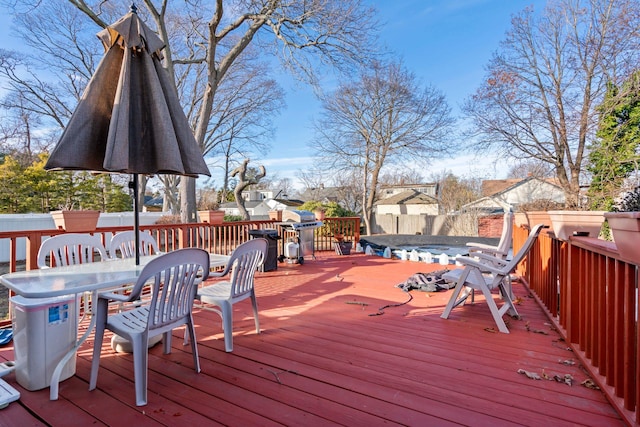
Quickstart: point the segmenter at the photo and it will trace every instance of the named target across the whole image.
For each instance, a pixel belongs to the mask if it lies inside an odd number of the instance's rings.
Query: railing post
[[[181,227],[179,227],[178,232],[178,248],[180,249],[189,247],[189,228]]]
[[[17,271],[17,238],[13,237],[10,240],[10,251],[9,255],[10,261],[10,272],[14,272]]]
[[[39,250],[41,245],[42,237],[42,233],[26,232],[26,270],[38,269],[37,262],[37,258]]]

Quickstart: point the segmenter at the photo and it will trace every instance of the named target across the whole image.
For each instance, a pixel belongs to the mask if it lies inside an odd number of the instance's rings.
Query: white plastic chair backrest
[[[528,253],[532,247],[536,240],[541,230],[544,226],[544,224],[536,224],[531,230],[527,239],[523,245],[517,253],[505,267],[501,269],[504,273],[505,276],[515,269],[518,263],[520,263]]]
[[[96,261],[96,252],[99,254],[100,260],[104,261],[108,258],[106,250],[101,241],[100,236],[96,235],[73,233],[67,233],[51,237],[43,241],[39,250],[37,260],[37,264],[39,268],[46,268],[56,266],[62,266],[73,265],[92,262]],[[49,263],[47,261],[47,256],[50,256]]]
[[[209,254],[204,250],[197,248],[186,248],[164,254],[152,260],[145,266],[132,290],[128,301],[136,301],[147,284],[151,284],[152,292],[147,323],[150,331],[170,324],[186,316],[191,312],[197,289],[197,284],[209,277]]]
[[[112,259],[118,258],[118,253],[120,254],[120,258],[131,258],[135,256],[135,231],[130,231],[118,232],[112,238],[109,244],[109,254]],[[156,254],[160,252],[155,238],[148,231],[139,231],[140,255],[147,255]]]
[[[231,275],[230,279],[231,287],[231,298],[239,297],[252,291],[254,284],[254,277],[257,270],[262,264],[267,255],[268,243],[266,239],[260,238],[255,238],[244,243],[237,247],[231,255],[225,271],[231,270]]]
[[[506,257],[512,244],[512,238],[514,218],[514,214],[512,212],[508,212],[504,214],[503,221],[503,226],[501,235],[500,240],[496,249],[496,252],[503,257]]]

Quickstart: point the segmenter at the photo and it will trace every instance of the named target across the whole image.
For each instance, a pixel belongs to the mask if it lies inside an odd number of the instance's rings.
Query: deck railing
[[[629,424],[638,425],[638,413],[640,406],[640,356],[639,352],[640,332],[637,321],[640,313],[638,302],[638,266],[620,260],[614,243],[586,237],[572,237],[569,243],[555,239],[552,233],[543,232],[524,262],[518,267],[518,271],[534,296],[547,312],[551,321],[562,335],[614,406]],[[250,238],[249,229],[276,229],[283,235],[276,221],[245,221],[212,225],[203,223],[147,225],[140,228],[150,232],[157,240],[162,250],[167,251],[185,247],[199,247],[215,253],[228,254],[238,245]],[[26,269],[36,268],[37,253],[43,238],[63,232],[56,230],[30,230],[22,231],[0,232],[0,244],[8,244],[10,249],[9,271],[16,271],[18,239],[26,239]],[[327,218],[323,228],[314,233],[315,250],[333,250],[333,233],[339,232],[354,243],[359,241],[360,218]],[[113,234],[131,227],[99,227],[95,233],[100,235],[106,245]],[[520,248],[528,235],[527,228],[515,227],[513,236],[514,252]]]
[[[587,237],[571,237],[569,242],[560,241],[551,233],[543,232],[540,236],[529,255],[519,267],[518,273],[522,276],[534,296],[546,310],[551,320],[614,406],[630,425],[637,425],[640,405],[640,355],[638,350],[640,339],[638,324],[639,307],[638,302],[638,266],[620,260],[614,243]],[[517,227],[514,231],[514,251],[521,247],[528,234],[528,229]]]
[[[161,251],[170,251],[187,247],[198,247],[214,253],[229,254],[235,247],[251,238],[248,231],[259,229],[277,229],[279,237],[283,235],[282,226],[278,222],[271,220],[257,221],[225,222],[220,225],[214,225],[206,223],[168,224],[142,225],[140,229],[148,231],[156,238]],[[37,256],[41,243],[44,238],[63,233],[63,230],[46,229],[42,230],[8,231],[0,232],[0,245],[9,245],[9,272],[17,271],[20,258],[18,254],[18,243],[21,239],[26,241],[26,249],[25,270],[37,269]],[[344,235],[345,239],[357,243],[360,238],[360,217],[341,217],[339,218],[325,218],[323,227],[314,232],[314,248],[319,251],[326,250],[333,250],[333,233],[338,231]],[[111,227],[99,227],[92,234],[100,235],[105,248],[114,234],[121,231],[130,230],[131,226],[115,226]],[[279,255],[282,250],[282,245],[278,245]]]

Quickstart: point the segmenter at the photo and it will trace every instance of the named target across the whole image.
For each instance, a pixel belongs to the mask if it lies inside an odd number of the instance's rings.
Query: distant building
[[[323,185],[318,186],[320,187],[314,188],[308,188],[298,196],[305,202],[310,201],[317,201],[321,203],[339,202],[338,197],[342,189],[341,187],[326,187]]]
[[[438,198],[438,190],[439,188],[437,183],[423,183],[421,184],[408,184],[386,185],[382,185],[380,188],[380,198],[382,199],[390,197],[410,190],[425,194],[434,198]]]
[[[144,202],[143,211],[148,212],[162,212],[163,206],[163,196],[154,197],[149,195],[144,195]]]
[[[438,211],[439,207],[438,200],[431,196],[416,190],[410,189],[382,199],[376,202],[373,212],[377,215],[391,214],[396,215],[438,215]]]
[[[496,180],[487,180],[483,181],[482,186],[483,197],[477,200],[467,204],[462,207],[461,211],[476,210],[481,210],[489,213],[494,212],[517,211],[520,205],[534,202],[538,200],[544,200],[562,204],[565,203],[565,197],[563,189],[558,185],[554,179],[544,179],[533,177],[522,179]]]
[[[278,210],[295,209],[304,203],[300,200],[284,198],[273,199],[274,192],[269,190],[252,190],[241,193],[245,199],[245,207],[252,219],[269,219],[269,211]],[[235,201],[221,204],[220,209],[225,211],[225,215],[240,215],[240,211]]]
[[[269,199],[274,198],[274,192],[271,190],[247,190],[242,192],[242,197],[247,201],[261,201]]]

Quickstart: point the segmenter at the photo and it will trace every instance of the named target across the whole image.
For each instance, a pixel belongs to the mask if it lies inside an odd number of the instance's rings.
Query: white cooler
[[[26,389],[32,391],[50,387],[51,377],[57,365],[64,355],[72,349],[77,339],[77,328],[78,318],[76,309],[77,301],[73,296],[65,296],[53,298],[25,298],[21,296],[16,296],[11,298],[13,310],[14,347],[15,359],[15,374],[17,382]],[[76,366],[76,354],[74,353],[62,370],[60,381],[67,379],[75,374]]]

